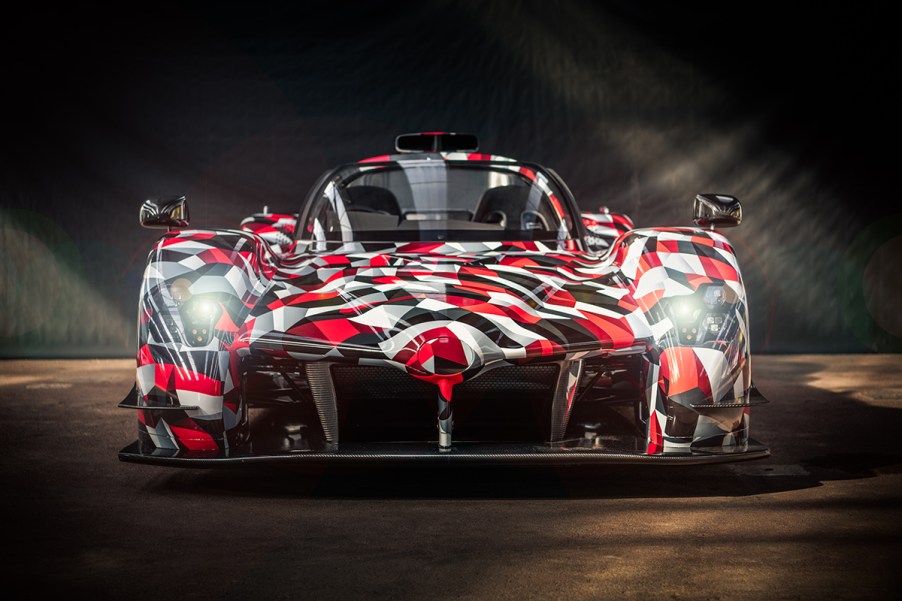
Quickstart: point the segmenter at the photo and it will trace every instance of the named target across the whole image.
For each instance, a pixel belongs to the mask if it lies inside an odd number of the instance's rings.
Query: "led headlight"
[[[169,284],[169,293],[177,308],[181,319],[184,338],[185,342],[191,346],[206,346],[211,340],[214,327],[221,314],[221,307],[219,303],[208,295],[193,295],[190,291],[191,282],[184,278],[180,278]]]
[[[180,311],[185,329],[186,341],[192,346],[207,346],[212,336],[213,328],[220,314],[220,307],[218,303],[202,296],[195,296],[180,306]]]
[[[684,345],[695,345],[723,338],[726,334],[725,330],[734,324],[733,311],[735,300],[730,300],[734,293],[724,286],[714,285],[706,285],[693,294],[669,299],[667,306],[676,331],[678,343]]]

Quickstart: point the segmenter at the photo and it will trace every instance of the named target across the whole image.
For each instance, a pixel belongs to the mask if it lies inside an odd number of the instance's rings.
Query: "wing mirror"
[[[140,214],[140,222],[143,227],[152,228],[183,228],[189,225],[189,215],[186,196],[170,196],[168,197],[152,198],[145,201],[141,207]]]
[[[739,200],[733,196],[718,194],[698,194],[695,199],[694,206],[694,223],[702,227],[707,227],[713,230],[716,227],[730,227],[737,226],[741,223],[742,215],[742,209]]]

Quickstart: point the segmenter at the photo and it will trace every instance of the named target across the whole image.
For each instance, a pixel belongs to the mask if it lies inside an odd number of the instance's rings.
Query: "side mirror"
[[[143,227],[152,228],[183,228],[188,226],[189,220],[187,201],[185,196],[169,196],[149,199],[144,202],[140,211],[140,222]]]
[[[702,227],[707,227],[713,230],[715,226],[722,227],[730,227],[737,226],[741,223],[742,215],[742,209],[739,200],[733,196],[718,194],[698,194],[695,199],[694,206],[694,223]]]

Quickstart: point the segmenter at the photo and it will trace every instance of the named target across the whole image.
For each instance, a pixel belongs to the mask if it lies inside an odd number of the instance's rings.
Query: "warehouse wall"
[[[181,8],[146,7],[139,16],[39,8],[13,16],[2,48],[5,59],[4,155],[0,178],[0,356],[128,356],[134,353],[137,294],[146,252],[158,234],[137,224],[139,203],[151,195],[188,194],[193,226],[234,226],[244,215],[264,207],[293,212],[316,176],[332,165],[390,151],[396,133],[438,129],[478,133],[483,150],[547,164],[565,177],[584,209],[605,205],[628,212],[638,225],[688,224],[695,192],[731,193],[742,199],[747,219],[727,233],[738,250],[750,296],[753,347],[756,352],[902,351],[902,320],[895,308],[902,286],[897,264],[902,257],[895,154],[881,150],[884,140],[898,140],[899,61],[890,46],[889,24],[879,7],[831,9],[797,4],[789,14],[757,7],[723,13],[713,5],[675,6],[625,2],[471,2],[332,4],[300,3],[249,11],[224,4],[185,3]]]

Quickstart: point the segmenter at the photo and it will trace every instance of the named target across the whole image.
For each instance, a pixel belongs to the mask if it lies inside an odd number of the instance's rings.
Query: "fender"
[[[268,243],[254,233],[232,230],[216,231],[189,230],[164,235],[149,253],[141,294],[139,321],[136,388],[138,404],[146,408],[139,412],[139,437],[150,439],[158,449],[214,453],[245,441],[248,432],[247,411],[241,396],[237,362],[247,344],[245,333],[253,324],[248,321],[251,310],[269,287],[277,262]]]
[[[726,238],[717,232],[693,228],[655,228],[634,230],[617,239],[611,250],[634,300],[644,313],[653,334],[653,344],[648,354],[649,365],[646,395],[649,408],[648,453],[729,444],[741,444],[748,436],[748,406],[751,402],[750,360],[746,295],[734,250]]]
[[[586,229],[585,239],[588,246],[600,250],[608,249],[620,235],[634,229],[634,224],[630,217],[624,213],[612,211],[606,207],[601,207],[598,212],[580,212],[581,220]]]
[[[295,230],[299,214],[288,214],[263,212],[254,214],[242,220],[239,229],[256,234],[270,245],[270,249],[276,254],[282,254],[293,251]]]

